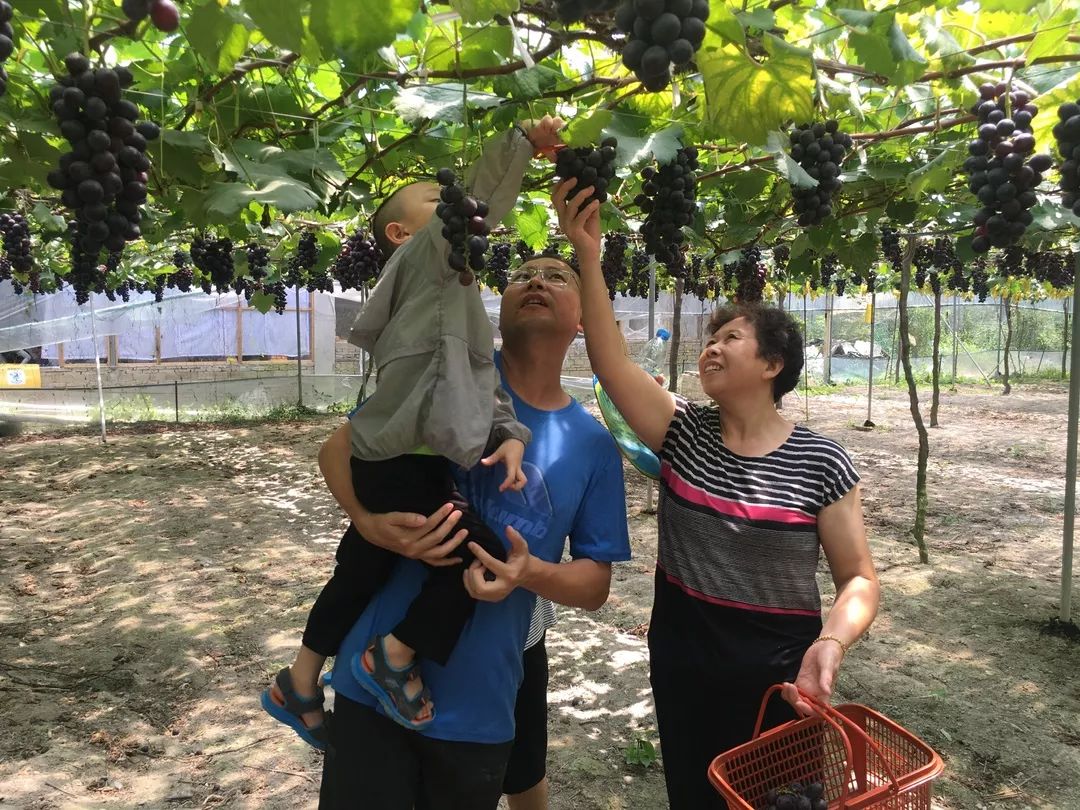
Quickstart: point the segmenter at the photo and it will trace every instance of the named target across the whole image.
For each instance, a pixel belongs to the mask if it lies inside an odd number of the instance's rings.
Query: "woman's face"
[[[698,359],[698,370],[703,391],[714,400],[736,392],[753,392],[759,387],[771,393],[774,366],[760,356],[756,332],[751,322],[742,316],[722,325],[707,341]]]

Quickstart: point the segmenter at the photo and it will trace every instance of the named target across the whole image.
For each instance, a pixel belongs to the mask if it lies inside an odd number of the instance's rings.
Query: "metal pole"
[[[297,408],[303,408],[302,373],[301,332],[299,293],[300,289],[298,284],[294,289],[295,293],[296,333],[297,337],[296,341],[297,357],[297,374],[298,396]]]
[[[805,362],[808,331],[808,319],[807,296],[806,286],[804,283],[803,304],[804,326],[804,344],[803,348],[804,354],[804,361],[803,365],[804,371],[804,397],[805,419],[809,422],[808,364]]]
[[[178,385],[178,381],[174,381],[174,398],[175,420],[176,423],[179,423],[179,406]]]
[[[825,297],[825,318],[823,362],[823,372],[824,384],[831,385],[831,363],[832,341],[832,327],[833,317],[832,304],[834,299],[826,290]]]
[[[997,352],[995,375],[1001,376],[1001,363],[1002,335],[1003,323],[1002,319],[1004,310],[1004,294],[999,299],[998,310],[998,323]]]
[[[1071,622],[1071,605],[1077,459],[1078,419],[1080,415],[1080,353],[1074,349],[1080,342],[1080,319],[1074,316],[1080,309],[1080,255],[1078,253],[1074,281],[1072,339],[1073,350],[1070,365],[1070,384],[1069,388],[1064,520],[1060,619],[1064,622]]]
[[[106,430],[106,424],[100,363],[100,350],[96,330],[96,317],[94,300],[96,294],[91,293],[89,298],[90,302],[92,335],[95,352],[95,366],[99,399],[99,410],[101,434],[103,444],[107,443]]]
[[[1064,299],[1063,304],[1064,321],[1063,330],[1063,348],[1061,364],[1061,378],[1066,379],[1067,360],[1069,349],[1069,299]]]
[[[655,334],[656,329],[655,320],[655,303],[656,277],[656,261],[652,260],[649,265],[648,315],[649,325],[648,339],[651,340]],[[646,513],[651,513],[655,511],[654,502],[654,482],[651,478],[648,480]]]
[[[868,385],[868,403],[867,418],[863,426],[870,428],[875,426],[872,420],[873,372],[874,374],[874,349],[876,317],[876,289],[871,294],[871,318]]]
[[[958,355],[958,299],[954,292],[953,299],[953,313],[952,336],[953,340],[952,355],[952,384],[954,388],[957,381]]]

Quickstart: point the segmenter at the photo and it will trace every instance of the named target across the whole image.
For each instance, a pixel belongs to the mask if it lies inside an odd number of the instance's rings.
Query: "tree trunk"
[[[911,278],[911,264],[916,244],[914,238],[909,237],[903,257],[901,273],[901,286],[899,304],[900,355],[908,388],[910,408],[919,439],[916,490],[916,513],[912,533],[919,551],[920,563],[929,563],[928,551],[925,541],[925,525],[927,509],[927,467],[929,452],[929,444],[928,433],[920,412],[917,387],[911,366],[910,356],[909,323],[907,301]]]
[[[940,369],[941,307],[942,296],[939,287],[935,295],[932,371],[932,401],[930,415],[930,428],[939,427],[938,416],[940,393]]]
[[[1010,353],[1013,328],[1011,301],[1011,296],[1004,296],[1003,301],[1005,310],[1006,330],[1004,348],[1004,387],[1003,394],[1007,395],[1011,392],[1010,375]]]
[[[675,285],[669,366],[668,391],[677,392],[678,378],[680,371],[679,355],[681,335],[681,314],[684,282],[682,278],[676,278]]]

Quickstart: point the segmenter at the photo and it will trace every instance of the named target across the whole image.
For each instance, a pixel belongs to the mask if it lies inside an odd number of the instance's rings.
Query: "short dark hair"
[[[386,236],[386,228],[390,223],[398,220],[404,212],[404,200],[398,195],[413,184],[408,184],[398,188],[385,199],[376,210],[372,218],[371,228],[377,245],[380,250],[383,263],[385,263],[395,251],[398,246]]]
[[[756,303],[731,303],[720,306],[712,314],[708,323],[708,334],[712,335],[726,324],[741,317],[745,318],[753,325],[758,345],[758,356],[770,362],[782,362],[782,368],[773,380],[773,396],[776,401],[795,388],[804,364],[804,347],[802,333],[793,317],[779,308]]]
[[[553,259],[560,262],[573,271],[576,275],[580,276],[580,269],[576,261],[567,258],[557,252],[551,251],[546,251],[539,253],[534,253],[524,258],[518,263],[517,268],[532,261],[539,259]]]

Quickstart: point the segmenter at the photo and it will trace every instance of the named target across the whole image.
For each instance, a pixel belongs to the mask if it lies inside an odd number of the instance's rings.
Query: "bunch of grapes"
[[[318,260],[318,248],[316,235],[314,231],[308,230],[301,234],[298,244],[295,259],[299,266],[309,271],[315,266]]]
[[[790,246],[786,244],[782,243],[773,246],[772,251],[773,262],[778,274],[782,275],[786,274],[788,264],[790,260]]]
[[[1011,245],[1000,253],[997,263],[998,273],[1002,278],[1006,278],[1010,276],[1019,277],[1023,275],[1025,254],[1024,250],[1020,247],[1016,245]]]
[[[1034,155],[1035,140],[1030,123],[1039,110],[1022,91],[1007,93],[1007,85],[986,83],[979,88],[980,100],[971,110],[979,119],[978,137],[968,143],[969,156],[963,167],[969,175],[969,188],[984,206],[974,215],[975,235],[972,241],[972,251],[985,254],[992,246],[1002,248],[1014,244],[1023,234],[1033,218],[1029,210],[1038,201],[1034,190],[1042,180],[1042,174],[1053,165],[1050,155]]]
[[[617,288],[627,277],[626,254],[630,242],[626,234],[618,232],[613,232],[605,235],[601,266],[602,273],[608,289],[610,299],[614,300]]]
[[[820,285],[822,290],[828,291],[839,268],[839,259],[835,253],[830,253],[821,259],[819,267],[820,273]]]
[[[630,271],[627,282],[626,289],[627,296],[638,298],[647,298],[649,290],[649,268],[650,260],[648,255],[644,250],[636,249],[631,256]]]
[[[160,136],[157,125],[148,121],[137,122],[139,111],[135,104],[123,97],[123,90],[132,85],[132,73],[126,67],[91,69],[88,57],[73,52],[64,61],[70,75],[62,77],[49,93],[53,111],[63,136],[71,145],[71,151],[61,156],[58,168],[48,174],[48,184],[62,192],[61,201],[76,214],[78,250],[72,256],[74,264],[96,266],[102,248],[111,251],[121,250],[126,242],[140,238],[141,206],[147,198],[147,179],[151,164],[146,154],[147,142]]]
[[[951,271],[948,280],[948,288],[959,293],[966,293],[970,288],[971,281],[966,274],[963,262],[957,258],[953,258],[951,266]]]
[[[709,280],[706,276],[706,263],[704,257],[694,252],[691,256],[685,282],[685,290],[702,302],[709,296]]]
[[[514,246],[514,250],[522,261],[528,260],[533,255],[533,251],[530,245],[523,240],[518,240]]]
[[[487,221],[488,206],[486,202],[467,195],[462,187],[458,185],[453,170],[443,167],[437,174],[437,181],[442,187],[441,200],[437,207],[436,212],[443,222],[442,236],[450,243],[449,266],[459,273],[459,281],[464,287],[473,284],[475,278],[473,272],[484,270],[490,227]]]
[[[172,261],[176,269],[173,273],[168,276],[167,283],[168,287],[177,289],[181,292],[190,292],[192,286],[194,282],[194,273],[192,269],[189,265],[189,255],[182,250],[178,250],[173,253]]]
[[[990,292],[988,275],[986,269],[986,258],[983,256],[977,256],[972,266],[971,279],[971,288],[973,293],[977,296],[980,303],[984,303]]]
[[[201,233],[192,242],[190,253],[193,264],[216,288],[219,293],[229,293],[234,281],[235,273],[232,242],[229,238],[213,239]],[[205,283],[204,290],[209,292]]]
[[[594,201],[604,202],[608,199],[607,190],[610,182],[615,175],[614,163],[617,143],[617,139],[610,137],[603,140],[598,148],[589,146],[573,148],[567,147],[559,150],[556,159],[555,174],[564,180],[574,178],[578,181],[568,194],[571,198],[579,191],[587,187],[593,187],[593,192],[583,204],[582,208]]]
[[[582,20],[587,16],[593,14],[602,14],[612,11],[618,4],[618,0],[555,0],[556,13],[561,21],[567,24]]]
[[[257,243],[252,242],[245,245],[245,251],[247,255],[249,275],[256,282],[260,282],[268,275],[269,257],[269,251],[266,247],[258,245]]]
[[[930,245],[926,243],[919,243],[916,248],[912,258],[912,263],[915,269],[912,282],[914,288],[919,289],[925,286],[929,272],[933,268],[935,256],[934,248]]]
[[[806,123],[798,125],[790,135],[790,156],[819,184],[813,188],[802,188],[792,187],[793,209],[798,216],[798,224],[804,227],[816,225],[832,214],[832,196],[838,191],[842,184],[839,178],[841,163],[853,143],[851,136],[840,131],[838,123],[834,119],[812,124]]]
[[[955,276],[956,272],[955,267],[958,261],[952,241],[946,236],[940,236],[935,239],[932,251],[932,263],[935,270],[928,275],[933,294],[938,295],[941,291],[941,275],[946,272],[951,272]],[[963,269],[961,264],[959,276],[963,277]]]
[[[1061,166],[1059,185],[1062,191],[1062,204],[1076,216],[1080,216],[1080,98],[1076,103],[1070,102],[1061,105],[1058,110],[1059,122],[1053,127],[1053,135],[1056,141],[1057,148],[1063,162]]]
[[[635,73],[649,93],[665,89],[672,80],[671,65],[680,70],[690,64],[704,39],[710,9],[708,0],[624,0],[615,15],[614,21],[617,29],[626,34],[628,38],[622,53],[624,66]]]
[[[343,290],[354,289],[359,290],[367,286],[378,277],[381,263],[381,252],[374,238],[369,238],[362,230],[358,230],[346,240],[330,269],[330,274],[341,286]]]
[[[500,293],[504,292],[508,284],[509,271],[514,247],[508,242],[500,242],[492,245],[492,254],[487,263],[487,272],[483,282],[486,286]]]
[[[881,243],[882,253],[891,266],[894,273],[898,273],[901,271],[902,259],[902,252],[899,234],[893,226],[889,223],[884,223],[881,227]]]
[[[696,206],[696,172],[698,168],[697,149],[691,146],[679,149],[674,160],[655,169],[649,165],[640,172],[643,180],[642,193],[635,198],[635,202],[647,215],[641,229],[647,251],[663,264],[672,265],[684,240],[681,227],[691,224]]]
[[[764,810],[827,810],[828,802],[825,797],[825,786],[820,782],[811,782],[805,785],[799,782],[793,782],[787,786],[769,791],[765,798],[766,805]]]
[[[179,27],[179,10],[172,0],[123,0],[122,9],[125,15],[134,22],[140,22],[149,15],[154,26],[164,32],[173,32]]]
[[[734,297],[737,302],[744,303],[760,302],[763,298],[766,276],[766,266],[761,260],[761,250],[755,245],[742,250],[737,265],[735,272],[737,283]]]
[[[13,39],[14,33],[11,21],[13,17],[13,9],[8,0],[0,0],[0,97],[6,93],[8,75],[2,63],[9,58],[14,49]]]
[[[1040,282],[1046,283],[1055,288],[1060,289],[1071,287],[1073,280],[1073,274],[1070,261],[1068,256],[1059,252],[1049,251],[1041,251],[1027,255],[1027,269],[1028,275]]]
[[[269,286],[269,292],[274,298],[273,308],[277,314],[283,314],[287,306],[287,288],[285,282],[279,281]]]
[[[23,273],[32,271],[33,265],[29,224],[23,215],[17,212],[0,214],[0,237],[2,237],[2,249],[11,269]]]

